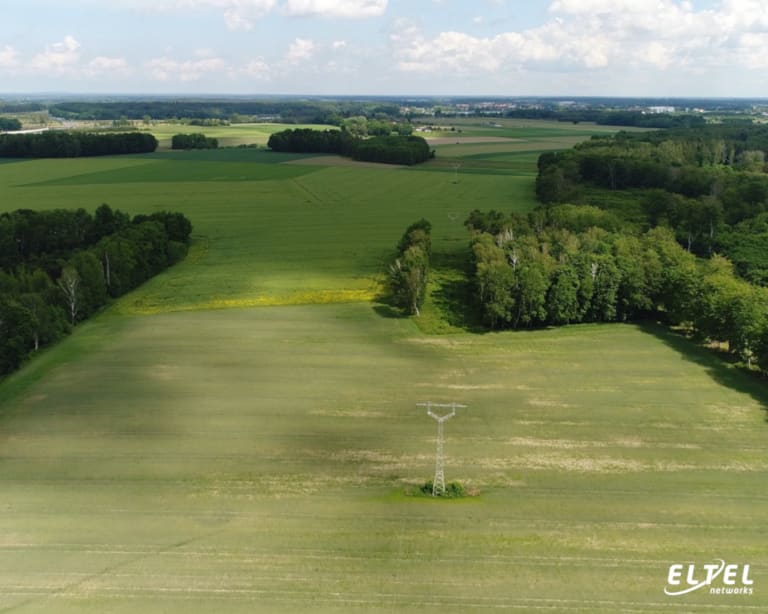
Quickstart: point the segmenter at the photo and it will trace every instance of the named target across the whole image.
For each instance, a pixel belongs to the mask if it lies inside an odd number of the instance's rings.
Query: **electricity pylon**
[[[453,183],[455,184],[458,183],[458,172],[461,167],[461,163],[457,163],[453,165],[454,173],[454,179]]]
[[[438,425],[436,448],[435,475],[433,481],[432,496],[444,495],[446,490],[445,484],[444,469],[444,423],[449,419],[456,415],[456,408],[466,408],[467,406],[453,402],[449,404],[441,404],[428,402],[424,403],[417,403],[417,406],[426,407],[428,415],[437,421]],[[451,412],[447,414],[440,416],[433,412],[431,408],[447,408],[451,407]]]

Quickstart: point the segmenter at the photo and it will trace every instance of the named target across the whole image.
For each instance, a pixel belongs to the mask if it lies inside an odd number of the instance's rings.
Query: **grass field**
[[[0,384],[0,612],[311,612],[376,611],[759,612],[768,610],[767,492],[768,396],[764,383],[750,379],[711,354],[660,328],[624,325],[582,326],[532,332],[471,334],[440,319],[441,283],[451,281],[450,254],[467,247],[462,221],[473,207],[526,210],[534,205],[530,163],[539,144],[483,153],[472,173],[432,164],[418,170],[310,164],[247,150],[85,160],[14,162],[0,166],[0,209],[96,206],[102,202],[135,213],[162,209],[183,210],[194,222],[194,243],[188,259],[124,298]],[[421,327],[374,301],[386,261],[405,225],[423,215],[434,224],[435,250],[444,258]],[[673,599],[663,593],[671,563],[707,564],[717,559],[751,566],[755,590],[752,596],[714,596],[702,591]],[[447,502],[408,494],[433,475],[435,423],[414,405],[423,400],[464,403],[470,407],[446,424],[447,476],[480,491],[479,496]]]
[[[514,139],[531,139],[544,138],[569,140],[573,138],[585,140],[594,135],[607,135],[616,133],[619,129],[633,131],[639,130],[634,128],[620,128],[599,125],[587,122],[577,124],[554,121],[490,117],[486,120],[475,118],[446,118],[436,119],[427,123],[436,128],[431,134],[442,137],[459,135],[465,137],[500,137]]]
[[[194,223],[194,241],[189,259],[121,301],[119,309],[149,314],[170,309],[369,300],[379,292],[382,273],[405,226],[426,215],[434,223],[436,248],[449,250],[466,246],[467,238],[463,223],[470,211],[491,202],[525,208],[534,206],[532,187],[527,178],[478,174],[462,176],[457,184],[451,174],[416,170],[349,166],[321,166],[293,164],[297,158],[253,150],[226,150],[220,160],[210,160],[211,152],[156,154],[150,157],[21,162],[1,167],[0,198],[5,208],[60,206],[97,206],[102,202],[133,213],[167,209],[184,211]]]
[[[150,132],[160,141],[160,149],[170,149],[172,137],[176,134],[185,133],[203,133],[207,136],[218,139],[220,147],[229,147],[241,145],[266,145],[269,137],[272,133],[289,128],[336,129],[332,126],[315,124],[300,124],[292,125],[267,123],[235,124],[224,126],[216,126],[208,127],[177,124],[160,123],[141,128]]]

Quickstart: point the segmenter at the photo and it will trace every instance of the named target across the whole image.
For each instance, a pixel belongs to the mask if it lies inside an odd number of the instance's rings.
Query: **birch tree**
[[[64,296],[66,304],[68,308],[71,322],[74,327],[80,306],[80,279],[76,270],[72,267],[68,267],[63,268],[61,276],[57,282],[57,284]]]

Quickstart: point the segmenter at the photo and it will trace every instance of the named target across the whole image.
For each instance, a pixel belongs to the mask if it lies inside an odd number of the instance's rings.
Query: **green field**
[[[451,136],[458,135],[464,137],[500,137],[514,139],[549,138],[559,138],[569,141],[574,138],[584,140],[598,134],[608,135],[616,133],[619,129],[633,131],[639,130],[634,128],[619,128],[586,122],[577,124],[546,120],[531,120],[523,119],[490,117],[486,120],[475,118],[445,118],[435,119],[424,123],[437,129],[432,133],[437,136]]]
[[[315,124],[297,124],[293,125],[265,123],[234,124],[222,126],[205,127],[181,124],[159,123],[151,126],[141,126],[141,130],[148,130],[159,140],[161,149],[170,149],[172,135],[183,133],[205,133],[207,137],[218,138],[219,147],[245,145],[266,145],[269,137],[272,133],[289,128],[336,129],[332,126]]]
[[[435,250],[445,264],[468,244],[462,221],[474,207],[525,210],[534,206],[532,176],[539,136],[525,149],[519,142],[478,154],[476,166],[455,171],[442,157],[420,169],[379,168],[308,157],[287,158],[253,150],[156,154],[145,157],[14,162],[0,166],[0,209],[111,206],[134,213],[166,209],[184,211],[195,225],[189,258],[117,302],[0,385],[0,612],[323,612],[376,611],[759,612],[768,610],[767,388],[706,351],[657,326],[589,325],[531,332],[473,334],[445,321],[440,296],[457,271],[440,269],[421,323],[399,317],[376,301],[388,257],[406,225],[423,215],[432,221]],[[671,563],[709,564],[717,559],[752,566],[753,596],[713,596],[702,590],[674,599],[663,593]],[[446,424],[447,479],[461,481],[480,495],[448,502],[409,494],[433,474],[435,424],[415,403],[427,400],[464,403],[470,407]]]

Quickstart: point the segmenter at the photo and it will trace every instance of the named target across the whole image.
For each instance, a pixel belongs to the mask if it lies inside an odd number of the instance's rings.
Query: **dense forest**
[[[536,188],[539,199],[545,203],[588,203],[613,211],[639,228],[669,227],[686,250],[703,257],[718,253],[730,258],[740,276],[756,284],[768,285],[768,178],[766,162],[768,151],[768,126],[731,123],[691,129],[682,129],[645,133],[620,133],[614,137],[597,137],[568,151],[544,154],[540,158]]]
[[[22,124],[18,119],[14,118],[0,117],[0,132],[7,131],[16,131],[22,129]]]
[[[70,329],[102,307],[111,299],[122,295],[186,256],[192,226],[188,219],[180,213],[161,212],[133,217],[103,204],[92,215],[83,209],[38,211],[22,210],[0,214],[0,376],[16,369],[29,354],[65,335]]]
[[[699,338],[725,343],[736,358],[768,369],[768,289],[753,285],[739,278],[728,260],[718,255],[702,261],[681,246],[670,229],[659,227],[638,233],[628,230],[614,214],[591,206],[560,205],[539,208],[528,215],[505,216],[497,211],[473,211],[465,223],[472,232],[473,279],[482,315],[487,325],[493,328],[518,328],[586,322],[634,321],[648,318],[686,327]]]
[[[158,145],[157,139],[150,134],[137,132],[115,133],[96,133],[50,130],[45,132],[30,134],[0,134],[0,157],[13,158],[64,158],[146,153],[154,152]]]
[[[367,138],[356,137],[346,130],[328,130],[322,131],[307,129],[290,129],[272,134],[268,141],[268,147],[275,152],[304,153],[325,153],[346,156],[359,161],[379,162],[393,164],[414,165],[425,161],[435,155],[424,138],[415,136],[378,136]]]
[[[472,277],[483,319],[491,328],[518,328],[586,322],[660,320],[683,328],[699,339],[725,345],[734,358],[768,371],[768,210],[768,180],[766,158],[768,151],[768,125],[723,124],[644,133],[620,133],[613,137],[597,137],[568,151],[541,154],[536,189],[542,205],[528,215],[505,215],[496,211],[473,211],[465,223],[472,233]]]

